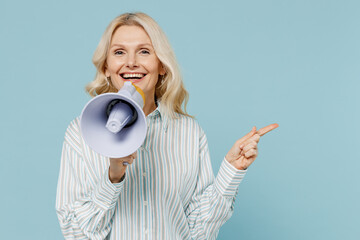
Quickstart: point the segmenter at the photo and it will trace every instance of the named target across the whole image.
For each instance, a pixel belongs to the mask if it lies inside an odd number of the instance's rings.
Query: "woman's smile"
[[[144,78],[147,74],[143,73],[135,72],[123,72],[125,73],[120,73],[120,77],[124,80],[122,81],[130,81],[135,84],[136,83],[137,83],[143,80]]]

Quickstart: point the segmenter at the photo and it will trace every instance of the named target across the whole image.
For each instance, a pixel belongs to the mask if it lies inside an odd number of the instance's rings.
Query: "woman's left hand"
[[[257,156],[258,152],[257,145],[260,139],[260,137],[274,129],[278,127],[278,124],[272,124],[258,130],[257,131],[255,126],[250,132],[240,139],[235,142],[235,143],[226,156],[226,160],[236,168],[240,170],[245,170],[253,163]]]

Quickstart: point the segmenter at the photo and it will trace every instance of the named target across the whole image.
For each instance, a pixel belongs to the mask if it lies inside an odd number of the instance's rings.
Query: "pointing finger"
[[[271,124],[265,127],[258,130],[257,133],[261,136],[262,136],[271,131],[279,126],[276,122],[275,124]]]

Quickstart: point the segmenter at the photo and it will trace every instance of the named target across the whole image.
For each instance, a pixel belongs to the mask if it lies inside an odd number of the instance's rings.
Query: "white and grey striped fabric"
[[[65,239],[175,239],[215,239],[218,234],[219,228],[231,217],[234,202],[238,187],[246,172],[236,169],[224,159],[216,178],[214,178],[210,160],[206,136],[196,121],[191,118],[181,115],[176,119],[171,119],[162,114],[160,105],[156,110],[147,116],[148,132],[144,143],[137,151],[138,156],[127,169],[125,179],[120,183],[112,184],[108,178],[109,159],[96,153],[87,146],[81,136],[78,118],[71,122],[66,132],[63,147],[56,199],[56,209],[59,221]]]

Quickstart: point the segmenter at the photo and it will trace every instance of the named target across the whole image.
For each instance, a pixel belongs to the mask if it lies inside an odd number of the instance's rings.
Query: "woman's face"
[[[165,71],[156,55],[150,39],[146,32],[141,27],[135,26],[120,26],[114,33],[112,37],[106,62],[107,64],[105,74],[107,77],[111,77],[112,84],[119,90],[123,86],[125,81],[130,81],[142,89],[147,99],[148,98],[155,95],[155,88],[159,75],[165,74]]]

